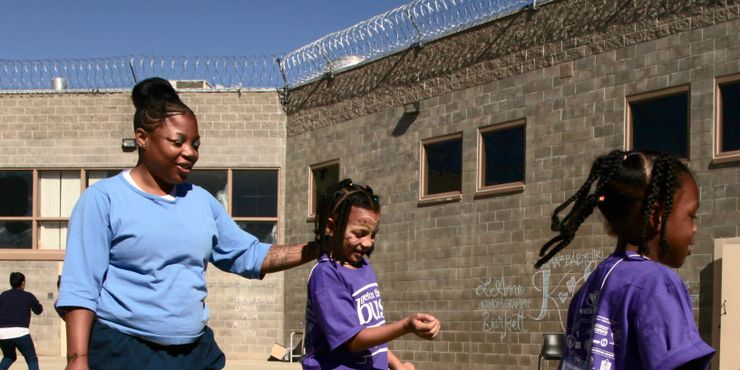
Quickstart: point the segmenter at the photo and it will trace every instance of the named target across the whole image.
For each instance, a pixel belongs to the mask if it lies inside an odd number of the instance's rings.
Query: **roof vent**
[[[171,85],[176,89],[180,90],[187,89],[210,89],[211,87],[206,80],[170,80]]]
[[[360,56],[352,55],[348,55],[346,56],[339,57],[331,61],[330,67],[331,65],[331,71],[336,73],[342,71],[349,69],[363,62],[364,58]],[[327,69],[329,67],[327,64]]]
[[[54,91],[63,91],[67,89],[67,80],[61,77],[53,77],[51,82],[51,86]]]

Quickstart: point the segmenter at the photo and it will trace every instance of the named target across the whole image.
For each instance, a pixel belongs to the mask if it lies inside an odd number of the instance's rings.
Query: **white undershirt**
[[[147,193],[147,192],[137,185],[133,178],[132,178],[130,173],[132,169],[128,169],[123,171],[123,175],[126,180],[133,186],[137,189],[143,192]],[[159,196],[164,199],[169,201],[173,201],[175,198],[176,190],[176,186],[173,186],[172,190],[171,190],[170,194],[163,195]]]
[[[29,328],[21,327],[8,327],[4,328],[0,328],[0,340],[10,339],[17,338],[30,334]]]

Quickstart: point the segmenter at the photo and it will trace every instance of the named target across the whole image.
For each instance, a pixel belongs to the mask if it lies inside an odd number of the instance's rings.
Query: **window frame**
[[[275,222],[277,229],[277,233],[274,244],[280,244],[282,239],[280,231],[280,222],[281,216],[280,207],[282,182],[281,179],[281,168],[277,167],[207,167],[205,168],[198,168],[194,171],[226,171],[227,202],[226,213],[235,223],[242,222]],[[276,203],[276,216],[272,217],[239,217],[233,215],[234,206],[233,203],[233,171],[275,171],[277,176]]]
[[[420,141],[419,150],[419,195],[418,204],[423,205],[439,203],[459,201],[462,199],[463,175],[464,172],[462,168],[464,161],[463,157],[464,153],[463,131],[453,133],[424,139]],[[460,191],[455,191],[433,194],[428,194],[428,160],[426,150],[426,145],[446,142],[458,139],[461,143],[461,178]]]
[[[274,242],[279,244],[282,237],[280,230],[281,212],[280,208],[282,183],[281,176],[281,167],[208,167],[206,168],[197,168],[197,171],[227,171],[227,189],[228,199],[226,213],[236,222],[275,222],[277,229],[277,234]],[[14,248],[0,249],[0,260],[63,261],[66,249],[54,250],[38,249],[39,228],[41,222],[69,222],[69,217],[60,217],[40,216],[39,180],[41,172],[54,171],[79,171],[80,177],[80,195],[87,189],[87,176],[89,172],[102,171],[122,171],[127,168],[102,167],[98,168],[50,167],[38,168],[21,167],[13,168],[0,168],[0,171],[32,171],[32,216],[0,217],[0,221],[31,221],[32,229],[32,241],[31,248],[27,249]],[[277,178],[277,196],[276,203],[277,212],[275,217],[233,217],[233,171],[275,171]]]
[[[516,120],[499,123],[477,128],[477,167],[476,190],[475,197],[482,197],[507,193],[524,191],[526,182],[526,119],[522,118]],[[485,177],[486,173],[485,169],[486,161],[484,135],[490,133],[504,130],[522,125],[524,129],[524,146],[522,149],[524,156],[524,180],[494,185],[485,185]]]
[[[722,134],[723,118],[722,113],[723,109],[722,102],[722,87],[728,85],[740,85],[740,73],[736,74],[715,78],[714,120],[713,129],[714,133],[713,138],[713,158],[712,162],[716,164],[735,162],[740,162],[740,149],[731,151],[723,151],[722,146],[723,132]]]
[[[633,124],[632,103],[639,103],[677,95],[686,94],[687,98],[686,117],[687,117],[686,128],[687,140],[686,157],[678,157],[683,161],[688,161],[691,156],[691,132],[690,128],[691,116],[691,102],[690,85],[686,84],[649,92],[636,94],[625,97],[625,120],[624,147],[626,151],[633,150],[634,147],[633,138],[634,125]]]
[[[308,172],[307,209],[307,222],[314,222],[316,215],[316,208],[318,203],[318,199],[316,199],[316,182],[314,176],[314,171],[334,166],[337,165],[338,181],[342,180],[340,159],[338,158],[333,159],[313,164],[308,166]]]
[[[66,222],[68,226],[69,217],[41,216],[40,201],[40,191],[39,187],[40,173],[45,172],[61,172],[65,171],[74,172],[79,172],[80,186],[80,196],[87,187],[87,176],[88,172],[101,171],[118,171],[123,170],[109,167],[99,168],[49,167],[39,168],[20,167],[16,168],[0,168],[3,171],[30,171],[32,174],[32,215],[19,217],[0,217],[0,221],[30,221],[32,230],[31,235],[32,240],[31,247],[27,249],[21,248],[6,248],[0,249],[0,260],[37,260],[60,261],[64,260],[65,249],[39,249],[39,232],[40,224],[44,222]]]

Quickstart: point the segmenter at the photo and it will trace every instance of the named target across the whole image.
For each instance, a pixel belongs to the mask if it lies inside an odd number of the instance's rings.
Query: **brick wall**
[[[90,92],[40,93],[0,94],[0,168],[129,168],[136,164],[136,153],[121,151],[121,139],[133,137],[132,121],[133,111],[129,92],[97,93]],[[185,93],[180,96],[196,113],[202,142],[197,168],[241,168],[270,167],[279,169],[279,194],[283,194],[285,138],[285,117],[275,92],[243,92]],[[246,280],[220,271],[211,265],[207,276],[212,327],[222,348],[230,358],[266,358],[274,341],[283,343],[283,273],[270,275],[261,281]],[[61,261],[0,261],[0,279],[6,279],[10,271],[22,271],[29,280],[28,290],[37,295],[47,311],[32,321],[32,332],[40,355],[59,355],[64,350],[60,348],[60,323],[51,306],[57,295],[55,285]],[[284,200],[279,197],[278,213],[282,215]]]
[[[371,260],[379,277],[387,320],[394,321],[419,310],[433,313],[443,321],[443,333],[436,342],[426,342],[409,335],[391,344],[392,349],[422,369],[531,369],[536,366],[542,333],[563,331],[567,306],[574,291],[591,269],[613,250],[615,241],[605,233],[600,215],[595,214],[581,227],[573,244],[540,270],[533,269],[539,247],[554,234],[549,230],[550,213],[582,184],[595,156],[624,145],[625,96],[686,84],[690,85],[690,166],[702,191],[695,250],[680,273],[689,286],[702,336],[710,341],[713,247],[715,238],[738,237],[740,169],[737,165],[712,165],[714,78],[740,72],[739,8],[738,1],[596,1],[564,0],[429,44],[291,91],[289,95],[286,182],[286,241],[299,242],[311,236],[311,224],[306,222],[307,166],[339,157],[340,176],[371,185],[382,198],[383,214],[377,249]],[[526,188],[522,192],[475,198],[477,128],[516,119],[526,119]],[[463,134],[463,170],[462,201],[429,205],[419,204],[419,144],[422,139],[458,132]],[[304,318],[305,282],[309,266],[286,272],[286,331],[295,329]],[[421,113],[411,125],[400,131],[403,103],[419,100]]]

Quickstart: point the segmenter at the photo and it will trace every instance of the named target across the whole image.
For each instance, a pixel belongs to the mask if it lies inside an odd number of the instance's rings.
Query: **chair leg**
[[[542,370],[541,369],[542,356],[539,357],[538,366],[538,370]]]

